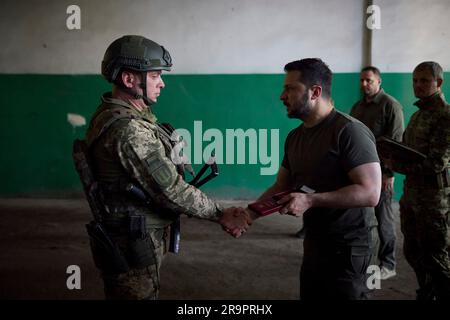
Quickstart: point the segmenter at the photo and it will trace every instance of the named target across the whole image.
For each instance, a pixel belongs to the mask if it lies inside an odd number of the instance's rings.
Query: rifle
[[[73,158],[76,170],[78,173],[89,205],[94,218],[90,223],[85,225],[89,236],[91,248],[95,265],[106,272],[119,273],[127,272],[129,268],[127,261],[118,247],[111,239],[106,231],[101,224],[102,220],[102,215],[108,210],[103,204],[103,195],[96,180],[95,179],[91,169],[91,164],[87,145],[85,140],[76,139],[73,144]]]

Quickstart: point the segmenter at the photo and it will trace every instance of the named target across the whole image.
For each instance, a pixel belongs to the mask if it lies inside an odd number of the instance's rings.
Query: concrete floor
[[[181,251],[179,255],[167,254],[161,271],[161,299],[299,299],[299,272],[302,256],[302,241],[292,236],[301,226],[301,219],[275,214],[255,222],[251,229],[241,239],[234,239],[222,231],[219,225],[206,221],[183,217]],[[93,264],[84,225],[91,218],[85,199],[0,199],[0,299],[103,299],[102,283]],[[372,299],[414,299],[416,286],[415,274],[406,262],[402,253],[402,236],[398,229],[398,243],[397,253],[398,261],[397,277],[382,282],[382,288],[373,292]],[[78,265],[81,269],[81,290],[68,290],[66,286],[66,270],[69,265]],[[223,201],[225,206],[245,204],[231,201]]]

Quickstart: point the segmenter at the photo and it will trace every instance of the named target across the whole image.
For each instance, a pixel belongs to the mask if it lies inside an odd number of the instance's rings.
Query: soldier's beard
[[[297,118],[303,120],[303,121],[308,117],[312,110],[312,106],[308,99],[308,95],[305,93],[301,99],[296,104],[292,113],[287,115],[290,118]]]

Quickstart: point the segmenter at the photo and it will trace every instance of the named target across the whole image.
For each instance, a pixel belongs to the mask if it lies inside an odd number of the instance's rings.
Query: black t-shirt
[[[347,172],[360,165],[373,162],[379,162],[376,149],[374,136],[366,126],[357,120],[334,109],[320,124],[307,129],[303,124],[289,133],[285,143],[285,153],[282,166],[289,170],[291,177],[297,186],[305,185],[313,189],[318,193],[334,191],[352,184]],[[370,228],[376,224],[373,208],[351,208],[347,209],[325,208],[312,208],[304,213],[304,223],[308,238],[317,240],[327,246],[334,245],[338,246],[345,245],[368,247],[372,247],[372,241],[370,235]]]

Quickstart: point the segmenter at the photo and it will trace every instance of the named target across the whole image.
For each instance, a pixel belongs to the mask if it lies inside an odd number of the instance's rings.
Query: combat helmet
[[[126,35],[112,42],[108,47],[104,55],[101,67],[102,74],[108,82],[114,83],[135,96],[136,99],[142,98],[146,104],[150,104],[154,102],[147,98],[146,89],[146,72],[162,70],[170,71],[172,66],[172,60],[170,54],[164,47],[153,41],[142,36],[134,35]],[[141,72],[142,76],[141,86],[143,90],[143,95],[138,94],[132,90],[124,87],[118,76],[123,69],[126,69]]]

